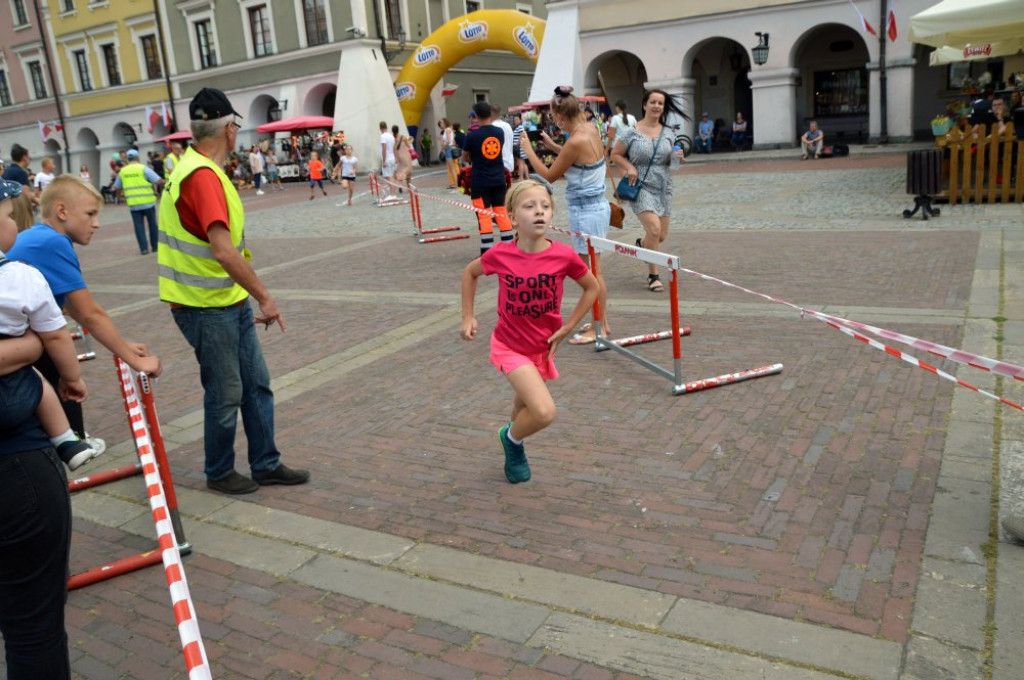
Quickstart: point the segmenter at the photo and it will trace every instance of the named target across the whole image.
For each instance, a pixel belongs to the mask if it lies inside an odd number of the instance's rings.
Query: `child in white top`
[[[61,374],[60,386],[66,400],[83,401],[87,394],[74,347],[63,316],[44,277],[33,267],[6,259],[2,251],[11,248],[17,235],[17,227],[12,217],[13,199],[21,193],[22,186],[14,182],[0,180],[0,337],[21,337],[30,329],[37,335]],[[73,470],[94,457],[97,452],[73,432],[53,388],[30,365],[0,377],[0,387],[9,399],[23,395],[29,399],[38,399],[35,414],[63,461]]]
[[[347,205],[351,206],[353,198],[354,186],[356,179],[358,159],[353,154],[353,147],[346,143],[343,147],[343,155],[339,158],[341,169],[340,174],[342,187],[346,189],[348,193]]]

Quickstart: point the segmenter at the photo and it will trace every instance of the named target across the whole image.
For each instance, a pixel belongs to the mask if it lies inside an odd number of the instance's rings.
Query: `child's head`
[[[63,174],[55,178],[44,191],[40,199],[40,212],[43,220],[52,227],[71,238],[74,243],[85,245],[89,243],[95,230],[99,227],[98,216],[102,201],[102,196],[92,184],[70,174]]]
[[[343,152],[343,154],[347,156],[351,156],[353,152],[353,150],[352,146],[348,144],[344,144],[342,148]]]
[[[554,206],[552,196],[548,187],[543,183],[530,179],[514,184],[507,194],[506,199],[507,211],[514,227],[521,233],[532,226],[540,229],[540,236],[550,225],[553,215]]]
[[[319,158],[319,153],[315,151],[311,151],[310,158],[313,160],[318,160]]]
[[[0,179],[0,250],[6,251],[12,247],[18,232],[17,226],[13,217],[14,199],[22,194],[22,184],[12,181]]]

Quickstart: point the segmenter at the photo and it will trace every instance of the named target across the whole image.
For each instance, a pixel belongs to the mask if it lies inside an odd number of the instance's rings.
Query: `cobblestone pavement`
[[[279,299],[289,330],[259,330],[277,394],[278,443],[288,464],[312,469],[311,484],[230,498],[207,492],[202,474],[202,417],[197,365],[156,294],[154,257],[138,256],[124,206],[104,207],[101,231],[81,256],[89,286],[128,338],[145,341],[165,362],[157,402],[192,554],[184,560],[214,676],[225,678],[807,678],[1021,678],[1023,549],[999,540],[996,518],[1024,505],[1024,429],[1020,414],[857,342],[784,306],[692,277],[682,277],[684,375],[690,380],[782,361],[783,374],[685,396],[671,397],[668,381],[621,357],[580,347],[560,347],[556,424],[528,442],[535,478],[523,486],[504,482],[495,432],[508,416],[511,390],[488,365],[486,343],[458,339],[460,270],[478,252],[473,218],[434,167],[420,172],[424,226],[461,225],[469,240],[419,245],[412,233],[409,206],[373,207],[363,181],[355,206],[345,207],[337,186],[312,202],[300,184],[258,198],[246,191],[247,237],[258,272]],[[683,265],[786,300],[1009,361],[1024,362],[1021,206],[954,207],[932,221],[904,220],[904,156],[883,153],[809,162],[755,152],[743,158],[701,158],[676,172],[672,229],[664,249],[682,256]],[[70,593],[67,615],[75,678],[186,678],[163,574],[151,568]],[[72,572],[151,548],[153,529],[140,480],[132,479],[76,494]],[[646,292],[642,267],[630,259],[604,257],[616,336],[668,328],[667,295]],[[100,348],[101,359],[87,364],[89,429],[112,447],[90,467],[100,470],[133,460],[109,356]],[[931,356],[920,357],[975,384],[1021,402],[1024,390]],[[493,326],[494,282],[486,279],[477,298],[483,338]],[[671,367],[671,347],[659,342],[636,350],[652,361]],[[628,211],[626,229],[611,236],[632,244],[640,225]]]

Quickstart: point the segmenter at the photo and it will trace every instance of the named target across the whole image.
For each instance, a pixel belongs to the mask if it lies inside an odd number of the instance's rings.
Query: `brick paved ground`
[[[254,262],[283,309],[289,332],[259,330],[271,373],[278,382],[278,440],[287,462],[313,470],[307,487],[266,489],[238,500],[254,511],[264,508],[556,573],[828,627],[901,645],[908,641],[953,402],[953,387],[781,306],[687,276],[682,281],[684,320],[694,333],[683,341],[685,377],[699,378],[780,361],[786,366],[781,375],[681,397],[670,397],[668,381],[621,357],[567,345],[559,350],[558,421],[528,443],[535,479],[523,486],[504,483],[495,433],[507,416],[512,392],[487,363],[487,342],[463,343],[457,336],[459,271],[477,250],[476,239],[420,246],[410,234],[408,207],[337,206],[337,196],[309,203],[301,186],[245,197]],[[1004,227],[1005,218],[954,212],[929,224],[902,221],[902,156],[876,156],[807,163],[791,160],[693,164],[677,175],[675,217],[666,249],[683,256],[683,265],[816,309],[825,309],[953,346],[962,345],[982,233]],[[239,565],[199,542],[185,563],[216,678],[575,678],[682,677],[601,664],[418,615],[300,582],[279,571]],[[87,281],[127,337],[146,341],[165,363],[157,394],[177,485],[192,498],[220,499],[204,489],[197,366],[164,307],[155,298],[155,258],[139,256],[122,206],[104,208],[102,231],[81,254]],[[185,678],[161,571],[150,569],[71,593],[68,612],[74,671],[78,678]],[[668,327],[666,296],[647,293],[641,265],[606,256],[612,323],[621,336]],[[72,571],[151,547],[147,533],[101,517],[83,505],[76,522]],[[100,348],[101,359],[86,365],[88,428],[114,446],[128,437],[108,357]],[[470,212],[424,200],[426,225],[474,223]],[[89,492],[91,501],[143,505],[142,491],[122,482],[115,490]],[[483,339],[493,325],[493,281],[486,281],[477,299]],[[426,174],[419,185],[439,199],[462,200],[442,190],[443,177]],[[662,342],[637,352],[670,367],[670,347]],[[209,524],[208,510],[181,506],[189,524]],[[616,237],[630,243],[639,232],[633,217]],[[95,468],[130,459],[121,445]],[[819,198],[812,210],[803,203],[809,187]],[[841,671],[811,663],[822,678]],[[245,471],[241,428],[239,469]]]

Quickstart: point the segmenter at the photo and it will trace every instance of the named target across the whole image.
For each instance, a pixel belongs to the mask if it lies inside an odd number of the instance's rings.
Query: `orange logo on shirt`
[[[483,142],[481,148],[481,152],[484,157],[489,160],[493,160],[497,158],[501,155],[501,142],[495,137],[488,137]]]

